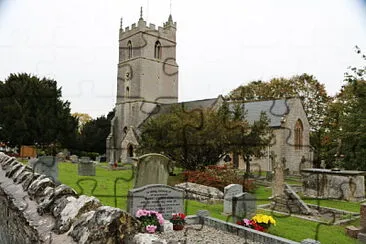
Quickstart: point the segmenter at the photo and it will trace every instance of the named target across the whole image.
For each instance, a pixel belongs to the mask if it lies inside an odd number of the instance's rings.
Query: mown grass
[[[90,177],[78,176],[76,164],[68,163],[59,163],[59,180],[63,183],[72,187],[80,194],[92,195],[96,197],[105,205],[113,206],[126,210],[127,191],[133,187],[133,175],[131,170],[127,170],[117,171],[101,167],[107,167],[107,164],[101,164],[96,167],[96,176]],[[264,213],[272,215],[277,220],[277,225],[270,228],[269,233],[296,241],[300,241],[307,238],[317,239],[323,244],[357,243],[357,241],[346,236],[344,226],[333,226],[321,224],[291,216],[282,215],[258,209],[257,213]],[[186,199],[185,203],[186,213],[190,215],[195,213],[199,210],[204,209],[209,211],[211,216],[226,221],[232,221],[229,217],[222,215],[223,208],[223,204],[206,204]],[[360,203],[356,203],[331,200],[305,200],[309,203],[356,212],[359,212]],[[272,196],[270,187],[259,186],[254,193],[257,199],[257,205],[269,203],[268,197]],[[169,177],[169,184],[173,185],[184,180],[178,169],[177,176]],[[350,223],[359,227],[359,219]],[[117,194],[114,194],[115,190]]]

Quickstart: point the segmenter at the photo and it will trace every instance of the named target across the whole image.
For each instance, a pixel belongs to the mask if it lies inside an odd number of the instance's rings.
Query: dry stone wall
[[[32,169],[20,163],[14,159],[0,152],[0,225],[1,229],[0,236],[0,243],[4,244],[11,243],[111,243],[127,243],[140,228],[140,222],[127,213],[119,209],[107,206],[103,206],[96,197],[90,197],[83,195],[79,195],[71,188],[63,184],[56,186],[54,182],[45,176],[32,172]]]

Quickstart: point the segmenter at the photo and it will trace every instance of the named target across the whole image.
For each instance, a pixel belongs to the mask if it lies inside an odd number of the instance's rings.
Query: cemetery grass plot
[[[274,216],[277,221],[277,225],[270,228],[269,233],[296,241],[300,241],[306,238],[314,238],[318,230],[320,243],[330,244],[333,243],[358,243],[344,234],[344,226],[330,226],[322,225],[317,229],[318,224],[314,222],[287,215],[283,215],[258,209],[256,213],[262,213]],[[77,165],[70,163],[59,163],[59,178],[61,182],[72,187],[80,193],[80,190],[77,185],[77,179],[92,178],[98,180],[98,185],[94,192],[95,195],[108,195],[103,197],[98,197],[104,205],[114,206],[114,192],[113,194],[114,179],[118,177],[125,177],[127,178],[131,176],[131,172],[128,170],[113,171],[99,166],[96,167],[96,177],[77,176]],[[205,204],[191,200],[186,200],[185,205],[188,215],[194,215],[199,210],[204,209],[209,211],[212,217],[231,222],[233,220],[222,214],[223,208],[223,204]],[[127,198],[128,192],[133,186],[132,182],[125,183],[119,182],[117,188],[120,195],[117,202],[117,207],[127,210]],[[359,211],[359,203],[355,203],[331,200],[322,200],[319,204],[326,203],[332,207],[340,206],[339,209]],[[257,206],[261,203],[268,203],[268,197],[271,195],[269,187],[259,186],[254,193],[257,199]],[[92,181],[81,182],[83,189],[85,195],[90,195],[93,185]],[[355,226],[359,226],[359,219],[349,223]],[[174,181],[180,175],[170,177],[170,181]],[[107,164],[102,163],[101,166],[107,166]],[[178,168],[175,172],[180,172]]]

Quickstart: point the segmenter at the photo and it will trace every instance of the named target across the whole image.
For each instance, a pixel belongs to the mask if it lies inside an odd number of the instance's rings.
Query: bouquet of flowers
[[[270,226],[272,224],[276,225],[276,222],[272,216],[270,216],[262,214],[256,214],[251,220],[247,219],[243,219],[243,220],[237,222],[237,224],[250,228],[260,231],[266,231]]]
[[[155,211],[152,211],[143,209],[139,209],[136,213],[135,215],[137,219],[141,222],[144,228],[144,230],[148,232],[149,233],[155,233],[155,232],[160,226],[164,224],[164,220],[163,216],[159,213]]]
[[[185,214],[181,213],[174,213],[173,215],[172,213],[172,218],[170,220],[171,223],[173,223],[173,225],[184,225],[185,223],[185,218],[186,218]]]

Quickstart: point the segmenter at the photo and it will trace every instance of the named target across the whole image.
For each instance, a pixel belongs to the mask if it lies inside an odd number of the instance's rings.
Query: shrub
[[[224,187],[230,184],[239,184],[243,185],[244,191],[249,192],[254,192],[255,188],[254,180],[248,179],[245,180],[244,177],[238,174],[237,170],[227,165],[220,166],[214,165],[205,167],[203,170],[189,171],[184,171],[185,180],[189,182],[195,183],[217,188],[222,191],[224,190]]]

